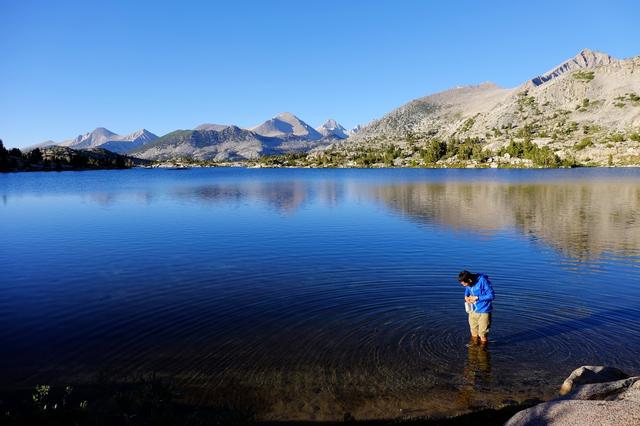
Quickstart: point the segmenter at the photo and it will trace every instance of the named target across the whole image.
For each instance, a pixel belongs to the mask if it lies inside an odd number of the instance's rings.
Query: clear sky
[[[640,1],[570,1],[544,2],[505,1],[332,1],[191,1],[101,0],[64,1],[0,0],[0,137],[7,146],[23,147],[49,139],[61,141],[101,126],[123,135],[144,127],[159,135],[207,122],[251,127],[283,111],[291,111],[314,127],[333,117],[347,127],[366,123],[412,99],[460,85],[492,81],[509,88],[554,66],[588,46],[620,58],[640,55]]]

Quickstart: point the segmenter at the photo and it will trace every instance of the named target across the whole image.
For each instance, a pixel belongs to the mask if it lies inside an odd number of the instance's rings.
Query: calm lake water
[[[122,377],[154,372],[173,381],[191,402],[205,405],[222,398],[243,398],[265,419],[342,419],[346,411],[358,418],[392,417],[409,414],[450,414],[513,400],[552,397],[565,377],[580,364],[608,364],[639,375],[640,371],[640,169],[506,170],[350,170],[232,169],[142,170],[0,174],[0,387],[87,382],[104,372]],[[490,346],[487,351],[465,346],[468,338],[462,288],[455,279],[460,269],[487,272],[497,293]]]

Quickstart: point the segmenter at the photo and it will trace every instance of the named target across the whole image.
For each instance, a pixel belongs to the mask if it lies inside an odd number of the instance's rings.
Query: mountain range
[[[249,129],[233,125],[205,123],[190,130],[177,130],[160,137],[143,129],[130,135],[121,136],[102,128],[59,143],[48,141],[38,146],[60,145],[77,149],[97,147],[152,160],[183,158],[217,161],[255,159],[261,156],[294,152],[311,152],[313,157],[323,152],[339,153],[347,162],[357,152],[387,152],[393,146],[394,165],[420,164],[420,151],[433,140],[444,141],[449,146],[468,140],[493,157],[515,142],[531,142],[562,159],[575,158],[585,163],[621,165],[640,164],[640,56],[619,60],[606,53],[585,49],[575,56],[513,88],[503,88],[491,82],[455,88],[413,100],[364,126],[358,126],[349,132],[333,119],[314,129],[294,114],[285,112]],[[458,161],[457,154],[451,154],[445,160]]]
[[[59,146],[76,149],[103,148],[116,153],[126,153],[142,146],[158,138],[158,136],[145,129],[141,129],[129,135],[118,135],[105,128],[99,127],[90,132],[78,136],[61,142],[47,141],[29,148],[29,149],[46,147],[51,146]]]
[[[346,130],[333,119],[328,120],[321,126],[315,129],[290,112],[284,112],[250,129],[244,129],[234,125],[204,123],[191,130],[177,130],[160,137],[144,129],[138,131],[130,135],[118,135],[104,128],[97,128],[91,132],[60,142],[48,141],[32,147],[62,146],[76,149],[101,148],[118,153],[126,153],[143,159],[162,160],[177,158],[190,158],[200,160],[213,160],[217,161],[254,159],[260,156],[293,152],[305,152],[325,147],[339,139],[348,138]]]

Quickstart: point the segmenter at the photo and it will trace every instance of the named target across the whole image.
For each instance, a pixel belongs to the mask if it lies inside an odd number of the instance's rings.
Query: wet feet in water
[[[480,346],[484,348],[488,347],[490,341],[487,339],[484,340],[477,337],[471,337],[469,341],[465,346],[468,347],[476,346]]]

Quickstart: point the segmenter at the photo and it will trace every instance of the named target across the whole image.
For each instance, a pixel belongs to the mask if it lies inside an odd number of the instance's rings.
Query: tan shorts
[[[473,313],[469,313],[469,322],[471,334],[474,336],[478,336],[479,335],[482,339],[486,338],[490,330],[491,320],[491,313],[475,313],[471,312]]]

